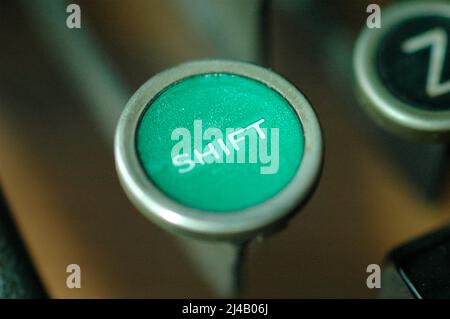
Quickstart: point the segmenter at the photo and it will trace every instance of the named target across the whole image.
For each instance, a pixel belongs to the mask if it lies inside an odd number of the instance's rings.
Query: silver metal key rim
[[[392,6],[382,12],[382,29],[365,28],[360,35],[356,43],[353,62],[359,98],[369,114],[381,125],[398,132],[425,139],[440,140],[448,140],[450,136],[450,111],[433,111],[421,110],[406,103],[394,96],[385,86],[379,76],[376,66],[376,55],[384,36],[396,26],[407,20],[417,17],[435,16],[450,18],[450,3],[439,1],[429,1],[423,2],[408,1]]]
[[[293,85],[278,75],[264,68],[246,63],[217,60],[206,60],[182,64],[157,74],[140,87],[128,102],[120,118],[115,134],[115,160],[120,181],[129,198],[145,216],[167,230],[180,234],[190,235],[199,238],[222,240],[247,240],[257,236],[285,221],[307,200],[318,180],[322,165],[322,137],[319,122],[309,102]],[[191,76],[212,73],[229,73],[247,77],[263,83],[283,96],[290,104],[297,114],[303,127],[305,142],[303,157],[297,172],[288,185],[275,196],[260,204],[240,211],[221,213],[208,212],[181,205],[163,193],[146,174],[139,161],[135,146],[136,131],[142,115],[150,101],[171,84]]]

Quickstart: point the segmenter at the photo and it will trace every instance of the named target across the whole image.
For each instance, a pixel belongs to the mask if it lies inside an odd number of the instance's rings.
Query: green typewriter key
[[[360,35],[354,51],[354,67],[359,94],[363,104],[371,115],[382,125],[395,131],[411,136],[440,141],[448,141],[450,134],[450,50],[449,46],[450,28],[450,2],[444,1],[405,2],[384,9],[382,16],[382,28],[378,29],[365,28]]]
[[[225,61],[208,60],[183,64],[163,72],[150,79],[132,96],[121,115],[115,136],[115,152],[116,166],[122,185],[130,199],[144,215],[167,230],[204,239],[220,239],[240,242],[272,232],[285,223],[310,195],[318,179],[322,162],[322,143],[321,132],[317,118],[309,102],[293,85],[269,70],[250,64]]]

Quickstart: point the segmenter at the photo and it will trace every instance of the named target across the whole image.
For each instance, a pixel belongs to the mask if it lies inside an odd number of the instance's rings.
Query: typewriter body
[[[19,261],[26,269],[17,276],[31,279],[23,285],[41,286],[47,296],[59,298],[205,298],[221,296],[223,285],[214,269],[222,269],[223,263],[210,246],[185,244],[191,239],[175,235],[149,221],[126,195],[117,174],[114,153],[114,137],[121,112],[134,92],[149,79],[163,71],[186,62],[213,59],[250,63],[275,72],[297,87],[307,98],[319,119],[324,148],[322,173],[309,202],[297,210],[302,212],[270,236],[257,236],[247,244],[240,296],[247,298],[449,298],[449,248],[445,230],[432,237],[435,231],[447,225],[450,215],[450,164],[448,160],[448,130],[420,133],[378,112],[364,83],[355,69],[357,44],[364,32],[388,32],[392,43],[384,49],[393,57],[363,56],[361,64],[385,63],[383,74],[394,82],[387,91],[407,104],[407,93],[429,101],[431,110],[448,107],[450,70],[450,15],[415,23],[411,34],[385,18],[392,6],[416,4],[400,1],[358,1],[219,0],[79,1],[75,2],[35,0],[29,1],[2,1],[0,8],[3,43],[0,66],[0,181],[5,213],[12,218],[4,228],[13,230],[21,245],[11,250],[28,257]],[[81,271],[81,288],[69,288],[68,281],[73,269],[69,265],[78,265]],[[409,52],[401,53],[408,66],[396,61],[400,54],[389,49],[399,40],[409,43]],[[215,164],[192,166],[178,158],[178,167],[190,174],[202,169],[213,169]],[[432,238],[407,249],[393,250],[427,234]],[[370,284],[377,265],[381,268],[381,287]],[[255,133],[263,122],[246,129]],[[441,1],[448,13],[450,2]],[[425,7],[433,1],[418,1]]]

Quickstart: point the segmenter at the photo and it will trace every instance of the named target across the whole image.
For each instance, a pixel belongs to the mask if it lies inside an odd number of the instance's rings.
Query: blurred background
[[[189,60],[214,57],[248,61],[267,66],[294,83],[310,100],[317,112],[322,125],[326,147],[324,171],[318,189],[310,202],[286,229],[261,243],[251,244],[246,260],[243,298],[375,298],[379,291],[367,289],[366,266],[373,263],[382,264],[388,252],[396,246],[446,224],[450,217],[450,200],[448,148],[406,140],[382,131],[362,112],[354,97],[351,59],[354,42],[368,15],[365,8],[373,1],[239,0],[81,0],[75,1],[81,8],[81,29],[68,29],[66,7],[70,2],[51,0],[1,0],[0,5],[1,48],[0,53],[0,176],[1,190],[38,275],[50,296],[57,298],[196,298],[216,296],[175,238],[148,221],[131,205],[121,188],[115,171],[112,145],[114,128],[121,110],[132,93],[150,77],[164,69]],[[68,289],[66,285],[66,265],[78,263],[82,270],[82,289]],[[376,1],[382,8],[392,1]]]

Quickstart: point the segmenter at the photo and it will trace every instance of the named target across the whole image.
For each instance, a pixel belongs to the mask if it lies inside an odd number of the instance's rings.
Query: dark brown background
[[[35,36],[33,25],[18,4],[6,1],[1,7],[2,48],[0,52],[0,170],[2,187],[40,275],[51,295],[58,298],[87,297],[215,297],[188,262],[174,238],[146,220],[130,204],[119,185],[115,171],[112,151],[101,138],[95,124],[82,106],[83,102],[68,85],[64,74],[46,52],[45,44]],[[358,30],[366,18],[366,1],[323,1],[329,20],[321,21],[322,13],[287,10],[280,5],[272,6],[270,25],[270,66],[297,85],[313,103],[321,120],[326,144],[326,158],[322,179],[315,195],[303,211],[286,230],[262,243],[252,245],[246,267],[246,282],[243,297],[302,297],[374,297],[377,292],[366,288],[366,266],[372,263],[381,263],[388,251],[397,245],[444,224],[450,216],[450,188],[445,189],[443,199],[437,203],[427,203],[399,168],[402,164],[392,160],[371,123],[360,111],[351,96],[350,63],[351,47]],[[157,71],[186,60],[217,55],[215,48],[190,29],[181,12],[168,1],[80,1],[84,21],[89,21],[99,43],[133,91]],[[66,264],[79,263],[82,269],[82,289],[69,290],[66,286]],[[338,37],[340,28],[345,31]]]

